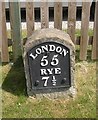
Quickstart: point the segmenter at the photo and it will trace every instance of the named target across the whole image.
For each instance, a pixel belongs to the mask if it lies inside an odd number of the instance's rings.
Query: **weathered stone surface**
[[[74,71],[75,59],[75,47],[70,38],[69,35],[62,31],[56,29],[52,29],[46,28],[48,29],[42,29],[34,32],[31,37],[29,37],[25,45],[24,49],[24,53],[23,58],[24,56],[24,62],[25,72],[27,83],[26,82],[27,86],[27,90],[28,96],[33,96],[39,98],[46,97],[52,99],[54,99],[60,97],[65,97],[69,96],[74,97],[76,93],[74,78],[74,73],[75,69]],[[67,47],[68,49],[69,47],[70,52],[70,56],[71,78],[71,86],[68,90],[68,88],[63,90],[62,92],[61,90],[57,92],[55,90],[55,92],[47,90],[47,94],[46,92],[45,94],[43,90],[42,93],[36,94],[32,89],[32,87],[30,77],[28,62],[27,55],[28,51],[32,48],[39,44],[43,43],[46,42],[56,42],[61,44]]]

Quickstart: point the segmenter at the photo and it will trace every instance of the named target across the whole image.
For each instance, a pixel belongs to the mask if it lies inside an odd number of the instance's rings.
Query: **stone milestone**
[[[29,96],[41,97],[46,96],[44,97],[54,98],[71,96],[74,97],[75,93],[74,71],[75,57],[75,47],[70,38],[69,35],[62,31],[56,29],[52,29],[46,28],[48,29],[42,29],[34,32],[31,37],[29,37],[25,45],[24,50],[24,62],[26,79],[27,87],[27,92]]]

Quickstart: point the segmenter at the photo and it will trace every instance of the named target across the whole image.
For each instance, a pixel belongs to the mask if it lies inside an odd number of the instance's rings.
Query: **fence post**
[[[76,2],[68,2],[68,31],[67,31],[71,38],[73,42],[74,44],[75,42],[75,32],[76,18]]]
[[[22,55],[22,51],[21,46],[22,48],[21,44],[22,46],[21,42],[22,44],[21,39],[21,20],[20,11],[19,2],[18,1],[16,2],[10,2],[10,18],[11,28],[12,42],[13,40],[12,45],[13,53],[13,57],[14,61],[13,59],[14,63],[17,59],[18,58]]]
[[[90,12],[90,2],[83,2],[82,7],[82,17],[81,30],[81,35],[80,48],[80,60],[86,60],[87,52],[88,38],[89,22]]]
[[[45,1],[47,0],[41,0],[41,8],[40,6],[41,10],[41,28],[48,28],[49,26],[49,19],[48,6],[48,2]]]
[[[4,62],[9,62],[9,57],[8,46],[7,33],[6,26],[6,22],[5,9],[5,2],[0,2],[0,10],[1,8],[0,13],[0,29],[1,27],[0,32],[1,32],[0,39],[1,43],[0,41],[1,56],[1,61]]]
[[[94,27],[94,31],[93,42],[92,55],[92,59],[94,60],[98,59],[98,42],[97,37],[98,39],[97,35],[98,36],[97,32],[98,30],[98,2],[96,2],[95,16]]]
[[[34,9],[33,2],[26,2],[26,16],[27,30],[27,37],[31,36],[33,31],[34,31]]]
[[[58,3],[58,1],[54,3],[54,28],[56,28],[62,30],[62,2],[59,1]]]

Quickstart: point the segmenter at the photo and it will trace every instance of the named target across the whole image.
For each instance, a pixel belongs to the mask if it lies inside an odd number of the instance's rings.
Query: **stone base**
[[[73,87],[68,88],[70,89],[65,89],[64,91],[56,92],[45,93],[33,94],[33,91],[28,91],[28,96],[31,98],[42,99],[43,98],[54,99],[63,98],[67,98],[72,97],[70,98],[75,98],[75,97],[77,93],[77,92],[76,88],[72,86]]]

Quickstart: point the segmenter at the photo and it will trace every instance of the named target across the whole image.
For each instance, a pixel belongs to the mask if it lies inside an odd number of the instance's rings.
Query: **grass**
[[[1,67],[0,65],[0,70],[2,67],[2,114],[3,118],[95,118],[96,116],[96,62],[92,61],[91,60],[91,46],[88,48],[87,61],[79,61],[79,46],[76,46],[76,55],[75,74],[75,79],[77,91],[77,95],[75,99],[72,98],[68,99],[61,98],[61,99],[50,100],[46,98],[40,99],[32,99],[27,96],[26,89],[26,81],[24,71],[23,63],[21,58],[20,57],[12,67],[12,64],[11,63],[7,64],[5,64]],[[13,48],[9,47],[10,55],[10,60],[12,60],[12,49]],[[26,30],[22,31],[22,38],[25,38],[26,36]],[[76,36],[80,36],[81,35],[80,30],[77,30],[76,32]],[[91,35],[92,37],[93,32],[91,31],[89,31],[89,35]],[[10,39],[10,31],[8,31],[8,36]]]
[[[2,86],[3,92],[3,110],[2,110],[4,119],[5,118],[49,118],[95,118],[96,116],[96,66],[95,62],[77,62],[75,65],[76,70],[75,71],[75,76],[77,92],[77,95],[75,99],[72,98],[68,99],[60,98],[62,99],[50,100],[45,98],[43,99],[34,99],[28,98],[27,94],[26,93],[26,87],[25,82],[26,84],[23,65],[21,57],[15,64],[14,66],[9,65],[11,64],[3,65],[2,69],[3,71],[3,82]]]

